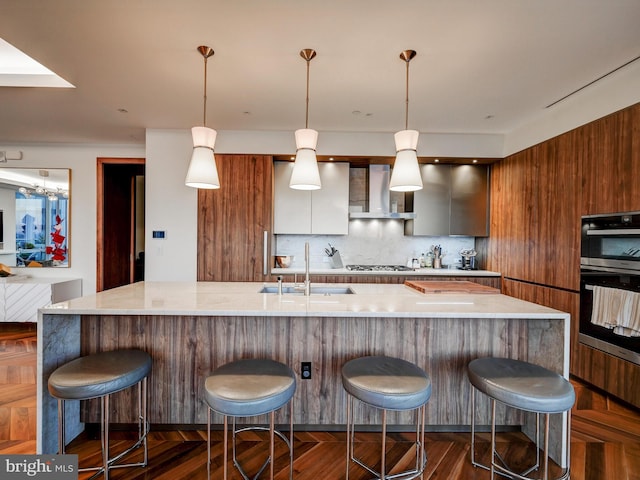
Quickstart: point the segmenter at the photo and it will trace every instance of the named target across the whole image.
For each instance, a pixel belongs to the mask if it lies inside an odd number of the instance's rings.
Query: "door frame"
[[[97,199],[96,206],[97,209],[96,218],[96,292],[102,292],[104,285],[104,267],[105,263],[104,254],[104,220],[103,216],[104,208],[104,166],[117,164],[120,165],[127,165],[146,164],[146,158],[117,158],[97,157],[96,180],[96,195]],[[131,248],[135,250],[135,245],[131,241]],[[134,235],[134,230],[132,229],[129,234]],[[135,208],[134,204],[131,208]]]

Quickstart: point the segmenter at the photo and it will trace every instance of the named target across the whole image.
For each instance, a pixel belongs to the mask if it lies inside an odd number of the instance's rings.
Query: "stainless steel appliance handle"
[[[640,235],[640,229],[610,229],[606,230],[587,230],[587,236],[597,236],[618,235],[623,235],[627,236],[632,235]]]
[[[266,275],[268,274],[267,269],[268,271],[268,231],[264,230],[266,231],[263,231],[263,274]]]
[[[636,268],[624,269],[626,268],[619,268],[604,266],[599,266],[586,263],[581,263],[581,273],[589,273],[589,271],[616,273],[634,275],[640,275],[640,269]],[[630,262],[629,265],[633,265]]]

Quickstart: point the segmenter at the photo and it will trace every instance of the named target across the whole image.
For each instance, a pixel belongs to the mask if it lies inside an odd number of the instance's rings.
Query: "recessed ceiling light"
[[[75,88],[75,86],[60,77],[50,70],[7,42],[0,38],[0,87],[42,87],[65,88]]]
[[[353,113],[351,114],[356,115],[360,115],[362,112],[358,110],[355,110],[351,112]]]
[[[120,113],[128,113],[128,110],[124,108],[119,108],[116,110]]]
[[[486,115],[485,118],[485,119],[490,120],[488,119],[493,119],[494,117],[494,115],[488,114],[490,115]]]

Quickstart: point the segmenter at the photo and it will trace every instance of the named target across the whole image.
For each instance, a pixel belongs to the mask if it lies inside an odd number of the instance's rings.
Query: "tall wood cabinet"
[[[640,394],[635,386],[640,380],[640,366],[601,352],[578,342],[580,269],[580,220],[583,215],[629,211],[640,211],[640,183],[637,178],[640,167],[640,104],[636,104],[510,156],[492,166],[491,177],[490,240],[480,239],[480,249],[487,252],[488,269],[502,272],[504,293],[571,313],[571,373],[631,403],[640,406]]]
[[[216,161],[222,188],[215,190],[198,190],[198,252],[197,277],[199,281],[261,281],[269,278],[272,236],[273,168],[273,157],[266,155],[216,155]]]

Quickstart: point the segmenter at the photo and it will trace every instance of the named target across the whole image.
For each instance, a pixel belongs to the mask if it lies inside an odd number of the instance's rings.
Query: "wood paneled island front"
[[[421,366],[431,377],[434,391],[427,408],[427,428],[445,430],[467,429],[470,423],[470,388],[465,370],[468,362],[477,357],[496,356],[522,359],[536,363],[568,377],[569,314],[499,294],[422,293],[403,285],[351,284],[354,294],[318,295],[260,293],[263,283],[165,282],[142,282],[57,304],[40,311],[38,334],[38,453],[55,453],[57,440],[56,403],[45,388],[48,377],[56,367],[80,355],[122,348],[137,348],[147,351],[153,359],[150,387],[150,424],[201,425],[206,423],[206,410],[203,400],[203,380],[213,369],[229,361],[247,357],[270,358],[286,363],[298,374],[294,408],[295,429],[342,429],[345,423],[344,394],[341,383],[340,368],[347,360],[366,355],[386,355],[402,358]],[[133,422],[128,413],[131,399],[127,391],[114,396],[112,422]],[[69,439],[81,430],[79,407],[68,401],[73,422],[68,422]],[[523,425],[528,420],[510,411],[501,415],[500,425]],[[300,378],[300,362],[312,362],[312,379]],[[488,424],[488,405],[483,398],[478,407],[481,424]],[[380,422],[373,416],[359,413],[355,423],[365,425]],[[389,422],[400,426],[412,423],[412,417],[402,413]],[[83,413],[83,421],[96,422],[92,409]]]

